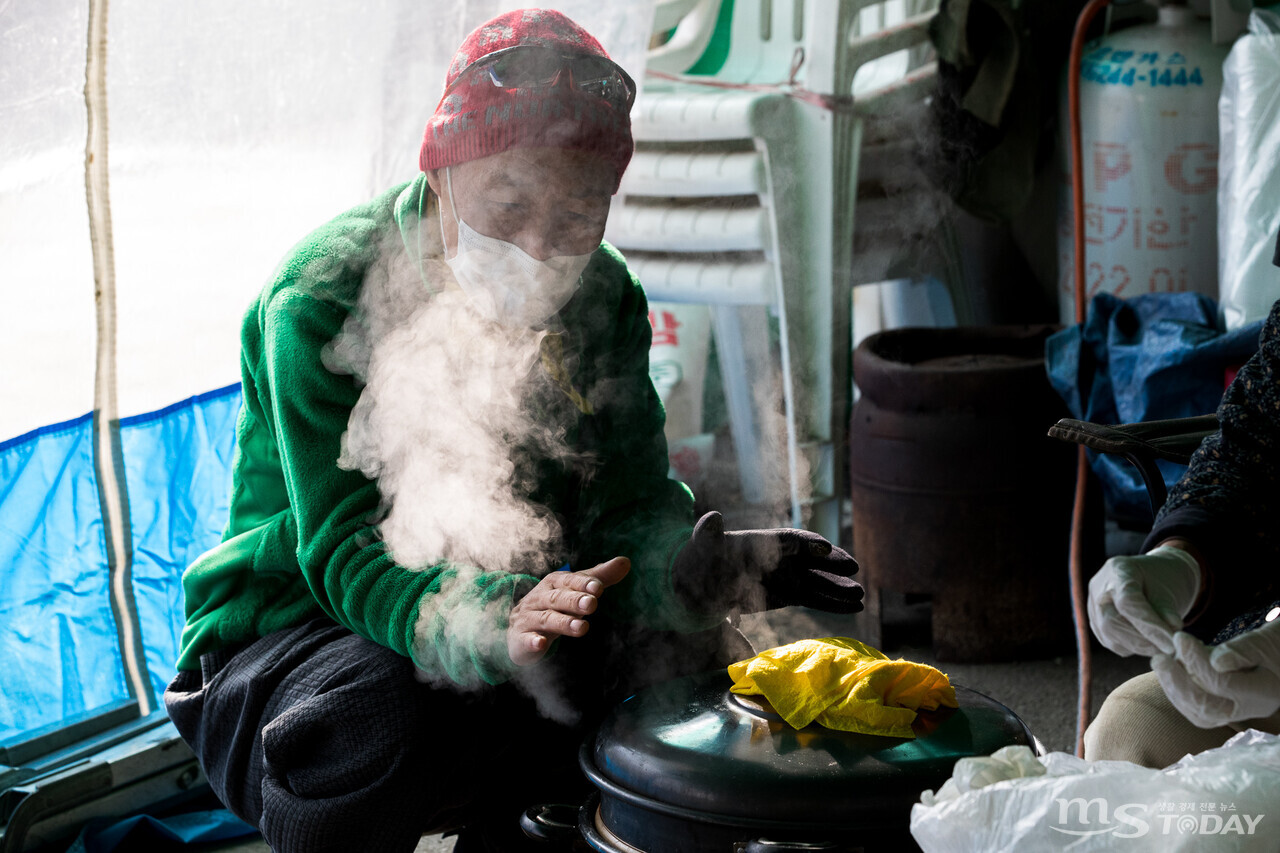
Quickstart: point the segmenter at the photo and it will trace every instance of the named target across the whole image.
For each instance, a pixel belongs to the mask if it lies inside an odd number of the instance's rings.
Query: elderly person
[[[1244,366],[1228,388],[1218,412],[1220,429],[1195,452],[1191,465],[1162,508],[1141,555],[1111,558],[1090,582],[1090,625],[1101,643],[1118,654],[1151,656],[1152,672],[1127,681],[1109,695],[1084,739],[1087,759],[1123,759],[1159,769],[1189,754],[1216,747],[1246,727],[1280,734],[1280,577],[1275,568],[1280,555],[1280,527],[1276,522],[1280,498],[1280,302],[1275,303],[1263,327],[1259,350]],[[1280,266],[1280,240],[1274,261]]]
[[[324,225],[295,247],[246,314],[242,334],[243,392],[229,521],[221,544],[195,561],[183,576],[187,619],[176,677],[164,697],[171,718],[196,752],[217,796],[280,851],[412,850],[423,832],[462,828],[457,849],[519,850],[518,815],[530,803],[582,796],[585,783],[576,769],[576,744],[606,709],[643,683],[725,664],[749,651],[726,625],[725,614],[795,604],[854,613],[863,597],[850,556],[813,533],[787,529],[726,532],[717,512],[695,520],[690,491],[668,478],[662,407],[646,373],[651,333],[644,294],[616,250],[601,242],[609,205],[633,151],[629,117],[635,84],[588,33],[556,11],[522,10],[501,15],[469,34],[451,63],[442,100],[427,125],[417,177]]]

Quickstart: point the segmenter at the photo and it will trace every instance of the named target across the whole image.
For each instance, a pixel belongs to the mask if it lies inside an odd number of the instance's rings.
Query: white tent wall
[[[83,0],[17,0],[0,8],[0,189],[0,270],[4,299],[0,325],[0,441],[38,426],[82,415],[93,407],[95,312],[84,176],[86,114],[83,94],[88,10]]]
[[[113,0],[108,9],[107,92],[110,197],[117,286],[119,411],[128,417],[238,380],[238,331],[242,312],[289,246],[325,220],[414,173],[423,125],[438,101],[448,59],[467,31],[500,11],[527,5],[509,0],[366,0],[362,2],[165,2],[161,0]],[[92,409],[95,331],[94,294],[84,187],[86,0],[12,0],[0,7],[0,170],[0,264],[12,302],[0,320],[0,400],[0,441]],[[555,5],[590,30],[640,80],[652,15],[652,0],[611,4],[574,0]]]
[[[372,195],[383,119],[392,30],[388,3],[302,15],[284,5],[237,3],[201,4],[203,14],[193,14],[184,3],[114,2],[110,11],[108,86],[111,197],[117,282],[119,403],[122,415],[143,412],[237,380],[240,315],[288,247],[329,217]]]

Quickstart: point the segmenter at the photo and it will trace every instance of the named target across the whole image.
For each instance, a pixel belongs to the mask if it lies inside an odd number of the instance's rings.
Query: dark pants
[[[274,851],[412,851],[423,833],[465,827],[459,849],[519,851],[526,843],[517,826],[520,812],[538,802],[581,802],[590,787],[576,766],[577,748],[611,706],[646,684],[720,666],[751,653],[741,635],[729,628],[692,635],[647,634],[623,637],[596,618],[586,639],[559,641],[555,655],[537,666],[563,701],[582,715],[572,726],[542,718],[533,699],[511,684],[464,693],[418,683],[411,661],[324,618],[276,633],[242,647],[204,655],[201,672],[180,672],[165,693],[166,708],[180,733],[196,753],[217,797],[235,814],[259,828]]]

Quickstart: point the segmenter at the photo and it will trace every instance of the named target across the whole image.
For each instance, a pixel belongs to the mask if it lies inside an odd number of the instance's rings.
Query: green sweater
[[[411,657],[420,668],[462,684],[501,681],[514,669],[501,638],[511,605],[537,581],[531,576],[499,571],[465,571],[471,618],[485,618],[493,631],[452,631],[444,617],[420,618],[425,601],[461,571],[448,564],[411,569],[397,564],[377,533],[380,496],[375,480],[338,466],[341,439],[362,389],[354,377],[326,369],[321,356],[354,308],[366,271],[388,244],[419,266],[420,210],[434,218],[435,204],[423,174],[320,227],[295,247],[245,314],[242,330],[243,404],[238,421],[229,521],[220,544],[197,559],[183,575],[186,613],[178,669],[198,669],[200,655],[326,615],[364,637]],[[644,293],[616,249],[602,244],[585,271],[580,290],[558,315],[564,330],[544,352],[544,368],[563,391],[560,399],[571,445],[595,461],[590,471],[536,459],[536,499],[559,517],[573,569],[587,568],[619,554],[632,560],[631,574],[602,597],[602,608],[618,618],[661,630],[692,631],[713,626],[717,615],[693,612],[681,605],[671,590],[670,565],[693,528],[693,498],[685,486],[668,479],[663,409],[647,374],[651,332]]]

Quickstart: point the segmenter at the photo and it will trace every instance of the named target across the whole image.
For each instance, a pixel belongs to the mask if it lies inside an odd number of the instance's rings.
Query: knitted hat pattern
[[[596,39],[562,13],[553,10],[525,9],[504,13],[481,25],[465,38],[451,62],[442,99],[427,124],[420,153],[419,167],[424,171],[450,166],[520,147],[548,147],[582,151],[600,155],[615,168],[618,185],[634,150],[629,114],[609,102],[573,88],[563,78],[550,88],[503,89],[493,85],[485,73],[462,73],[475,62],[496,51],[520,45],[538,45],[569,54],[609,56]]]

